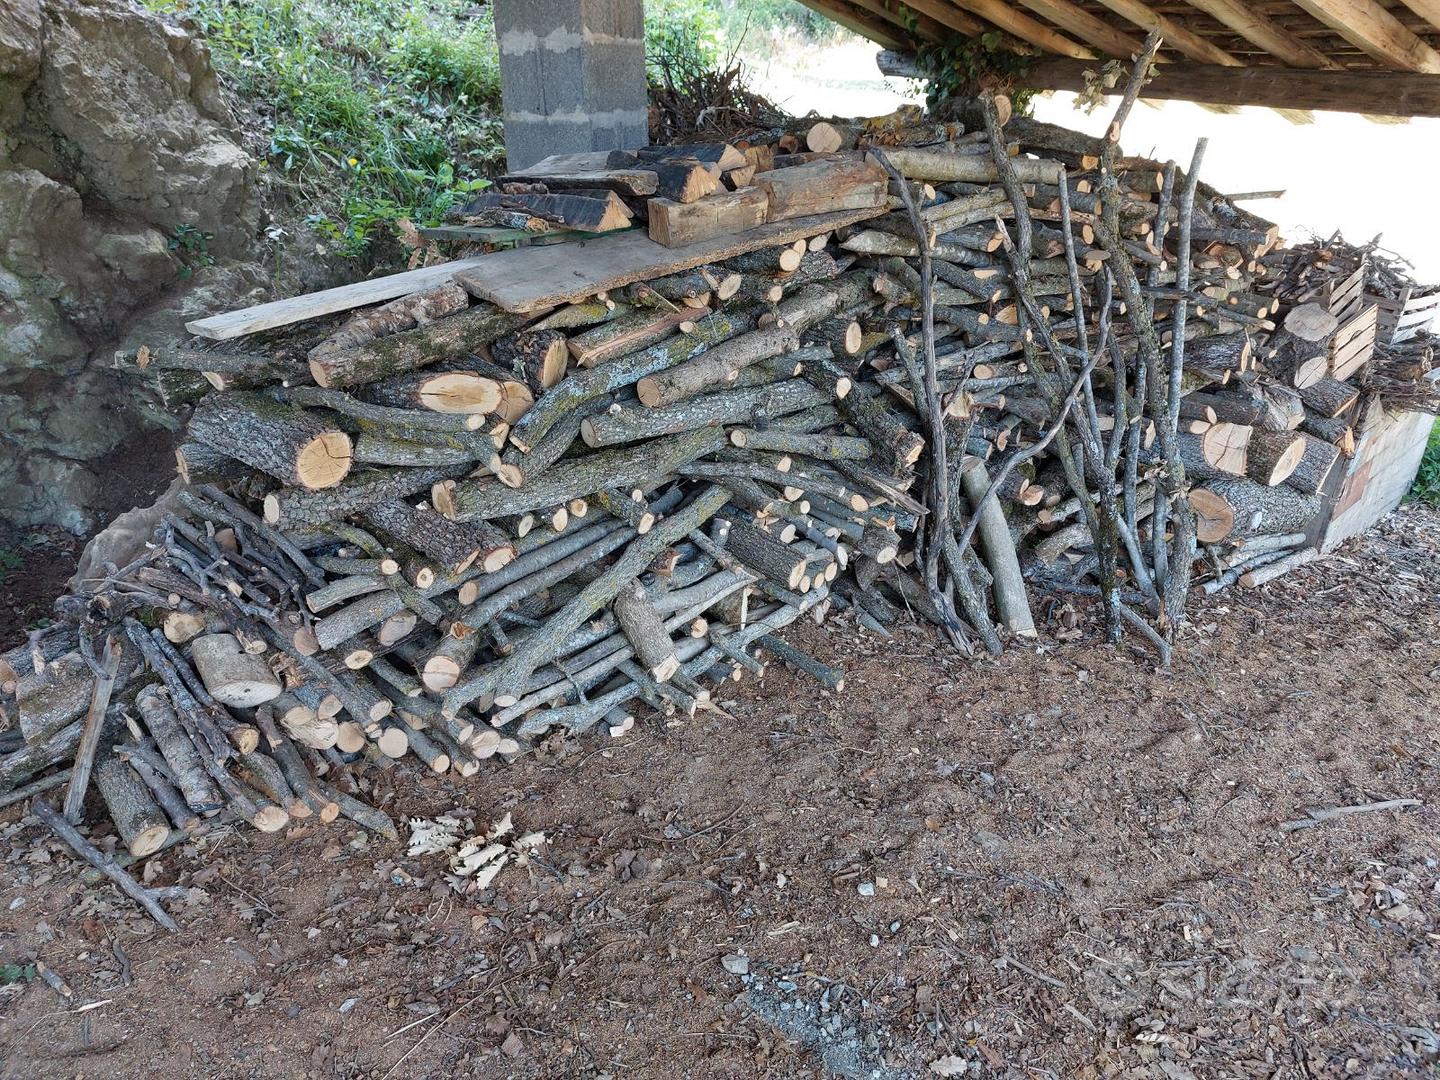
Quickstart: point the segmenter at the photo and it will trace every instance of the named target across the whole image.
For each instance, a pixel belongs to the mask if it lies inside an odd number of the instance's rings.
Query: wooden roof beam
[[[1340,36],[1371,56],[1398,69],[1431,74],[1440,74],[1440,54],[1404,26],[1387,10],[1373,0],[1294,0],[1301,8],[1336,31]]]
[[[1127,58],[1140,52],[1144,46],[1141,40],[1116,29],[1068,0],[1020,0],[1027,8],[1071,34],[1081,42],[1110,57]]]
[[[899,0],[850,0],[851,5],[871,13],[887,23],[901,30],[903,34],[908,36],[910,32],[910,24],[901,10],[907,6]],[[914,30],[922,39],[937,42],[945,40],[950,34],[948,29],[931,18],[912,10],[911,15],[914,21]]]
[[[1240,0],[1187,0],[1191,5],[1204,12],[1252,44],[1266,51],[1290,67],[1338,70],[1342,67],[1330,59],[1323,53],[1297,40],[1278,24]]]
[[[1011,6],[1008,0],[952,0],[953,4],[1025,42],[1045,52],[1079,60],[1096,59],[1095,53]]]
[[[988,28],[985,24],[969,15],[945,0],[910,0],[902,5],[916,14],[930,18],[943,27],[966,36],[975,37],[986,32]]]
[[[1404,72],[1304,70],[1271,66],[1241,68],[1185,62],[1175,62],[1157,66],[1157,74],[1146,84],[1141,95],[1146,98],[1182,100],[1224,105],[1267,106],[1281,110],[1316,109],[1372,114],[1383,108],[1387,115],[1440,117],[1440,75]],[[1034,88],[1085,91],[1085,75],[1094,65],[1062,57],[1039,57],[1032,60],[1022,82]],[[1123,85],[1105,92],[1123,93]]]
[[[839,0],[799,0],[799,2],[860,36],[865,37],[889,49],[908,48],[908,35],[897,32],[883,20],[864,10]]]
[[[1242,61],[1163,15],[1155,12],[1140,0],[1099,0],[1105,7],[1147,31],[1159,30],[1163,47],[1171,48],[1192,60],[1208,64],[1242,68]]]

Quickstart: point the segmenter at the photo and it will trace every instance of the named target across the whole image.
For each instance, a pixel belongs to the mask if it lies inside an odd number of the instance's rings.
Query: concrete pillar
[[[642,146],[648,144],[643,15],[643,0],[494,0],[495,25],[499,48],[506,150],[510,169],[521,169],[548,155]]]

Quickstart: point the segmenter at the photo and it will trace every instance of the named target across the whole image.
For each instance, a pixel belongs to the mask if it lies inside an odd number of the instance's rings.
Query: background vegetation
[[[216,67],[253,124],[272,176],[320,234],[332,240],[346,257],[374,259],[374,243],[395,234],[395,222],[404,217],[419,225],[436,224],[450,207],[484,184],[503,164],[498,59],[490,6],[463,0],[145,0],[153,10],[192,21],[208,41]],[[653,63],[708,69],[734,51],[745,35],[824,32],[827,21],[791,0],[647,0],[647,54]]]

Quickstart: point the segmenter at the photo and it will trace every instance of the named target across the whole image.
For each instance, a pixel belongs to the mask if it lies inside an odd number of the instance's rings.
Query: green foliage
[[[395,221],[405,217],[420,225],[437,224],[447,209],[485,184],[484,173],[503,159],[502,131],[497,116],[499,97],[498,59],[490,10],[462,0],[436,0],[412,6],[387,0],[146,0],[154,10],[191,19],[208,42],[218,72],[240,97],[253,103],[269,133],[267,164],[278,172],[317,231],[336,242],[346,256],[368,255],[376,241],[395,234]]]
[[[11,574],[21,569],[24,565],[23,558],[16,552],[8,548],[0,547],[0,581],[4,580]]]
[[[0,986],[3,986],[32,981],[36,978],[37,973],[34,965],[0,964]]]
[[[1416,478],[1406,498],[1408,502],[1417,503],[1434,508],[1440,508],[1440,422],[1436,422],[1432,427],[1425,452],[1422,458]]]
[[[1029,58],[1003,49],[1001,34],[993,31],[976,37],[955,35],[940,43],[921,42],[916,52],[917,69],[927,78],[927,107],[935,111],[948,99],[974,97],[980,90],[1009,93],[1015,114],[1025,114],[1036,90],[1015,88],[1014,82],[1028,70]]]
[[[208,250],[208,244],[214,235],[189,224],[180,224],[167,240],[167,249],[181,261],[181,278],[189,278],[196,268],[212,265],[214,261]]]
[[[645,6],[646,59],[651,83],[663,82],[667,72],[673,77],[681,78],[713,69],[720,63],[722,50],[722,26],[716,4],[707,0],[648,0]]]

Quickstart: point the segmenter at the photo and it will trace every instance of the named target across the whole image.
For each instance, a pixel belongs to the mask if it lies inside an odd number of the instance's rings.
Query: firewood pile
[[[355,763],[469,774],[551,737],[630,730],[638,705],[663,716],[717,709],[713,687],[780,662],[840,690],[843,658],[809,656],[779,635],[788,623],[842,613],[880,636],[911,616],[933,624],[961,651],[1000,654],[1008,642],[1036,636],[1031,597],[1090,598],[1111,642],[1129,629],[1167,661],[1191,587],[1256,586],[1313,557],[1328,484],[1371,402],[1375,320],[1361,265],[1322,275],[1281,246],[1276,228],[1199,182],[1203,142],[1188,169],[1121,156],[1118,133],[1141,85],[1137,79],[1103,140],[1004,114],[1003,101],[977,101],[974,128],[820,123],[779,145],[648,148],[625,159],[543,161],[466,213],[560,214],[577,197],[647,221],[649,231],[508,252],[423,271],[429,284],[336,321],[302,321],[347,306],[344,289],[201,322],[217,338],[292,325],[247,343],[144,350],[116,361],[189,417],[177,458],[189,485],[143,555],[57,602],[57,620],[0,661],[0,789],[6,802],[65,784],[65,821],[77,825],[93,785],[130,857],[144,856],[225,816],[272,832],[296,817],[347,818],[392,835],[389,819],[354,796]],[[1424,364],[1384,363],[1385,394],[1421,383]]]

